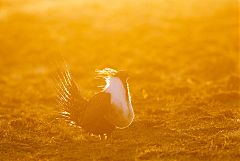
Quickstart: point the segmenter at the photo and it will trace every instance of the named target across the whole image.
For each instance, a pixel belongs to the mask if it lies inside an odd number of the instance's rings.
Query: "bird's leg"
[[[106,136],[108,138],[106,138],[109,143],[112,143],[113,139],[112,138],[112,133],[110,133],[106,134]]]
[[[99,136],[101,141],[104,141],[105,139],[105,138],[104,134],[100,134]]]
[[[81,144],[83,141],[83,137],[84,139],[83,133],[83,129],[82,128],[80,129],[81,133]]]
[[[107,140],[107,134],[104,134],[104,139]]]
[[[100,134],[99,136],[101,141],[107,140],[107,134]]]

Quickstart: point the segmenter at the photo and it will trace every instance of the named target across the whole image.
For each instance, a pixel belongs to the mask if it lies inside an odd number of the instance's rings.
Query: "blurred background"
[[[176,159],[188,157],[198,159],[207,158],[211,160],[236,160],[239,156],[239,126],[240,89],[239,16],[239,0],[150,0],[123,0],[119,1],[107,0],[60,0],[56,1],[42,0],[0,0],[0,122],[1,146],[0,153],[5,160],[30,160],[34,158],[45,160],[77,159],[84,158],[88,160],[114,160],[123,159],[127,160],[142,159]],[[68,64],[85,97],[89,98],[100,89],[95,87],[104,82],[95,80],[95,70],[107,67],[126,70],[131,76],[129,82],[136,114],[136,122],[126,131],[115,132],[112,150],[101,151],[97,148],[93,148],[97,143],[86,143],[88,150],[81,147],[79,135],[79,131],[59,122],[50,123],[56,116],[57,107],[55,101],[55,92],[51,78],[56,70],[57,64],[64,58]],[[70,149],[70,154],[64,153],[64,148]],[[122,157],[121,150],[127,155]],[[132,140],[128,144],[124,140]],[[49,150],[53,155],[48,155]],[[182,140],[185,136],[186,142]]]

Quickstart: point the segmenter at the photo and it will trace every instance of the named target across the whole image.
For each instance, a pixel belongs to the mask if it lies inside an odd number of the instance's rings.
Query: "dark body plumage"
[[[101,135],[105,134],[108,135],[112,133],[112,132],[115,128],[115,126],[108,121],[107,121],[105,117],[105,113],[110,110],[111,105],[110,102],[110,94],[102,92],[100,92],[92,97],[89,101],[84,115],[82,120],[81,124],[84,129],[89,132],[97,135]]]
[[[106,121],[105,114],[110,110],[111,104],[111,95],[108,93],[100,92],[95,95],[89,100],[84,99],[81,95],[78,87],[67,68],[65,68],[58,71],[57,77],[58,91],[58,100],[62,110],[61,114],[64,116],[65,120],[69,122],[70,124],[75,125],[82,128],[87,132],[93,134],[102,136],[105,135],[109,136],[116,127],[107,120]]]

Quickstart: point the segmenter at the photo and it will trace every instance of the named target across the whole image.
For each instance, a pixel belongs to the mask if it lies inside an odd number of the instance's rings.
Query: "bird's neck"
[[[112,77],[111,79],[110,77],[108,81],[107,79],[107,84],[105,88],[105,92],[110,93],[111,95],[111,100],[113,104],[117,104],[121,103],[123,105],[124,103],[127,104],[129,100],[128,95],[129,97],[129,94],[127,88],[127,83],[122,81],[120,78],[116,77]]]
[[[110,93],[111,95],[111,102],[112,104],[121,115],[122,119],[125,119],[127,123],[126,123],[127,125],[131,123],[133,119],[134,115],[134,114],[131,102],[131,98],[129,89],[128,84],[126,81],[122,81],[120,78],[116,77],[112,77],[105,81],[108,81],[104,90],[106,93]]]

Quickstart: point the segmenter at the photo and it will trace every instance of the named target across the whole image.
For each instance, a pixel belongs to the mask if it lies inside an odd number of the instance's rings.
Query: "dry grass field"
[[[240,161],[240,100],[239,13],[239,1],[231,0],[151,0],[60,0],[56,1],[46,0],[0,0],[0,161],[131,161]],[[95,87],[104,82],[95,79],[95,69],[101,69],[107,67],[126,70],[131,76],[129,81],[133,104],[136,116],[132,125],[128,129],[114,131],[112,139],[105,142],[90,136],[78,129],[70,126],[62,120],[57,118],[59,109],[56,103],[56,93],[52,80],[56,67],[56,62],[60,62],[62,58],[66,60],[85,97],[89,98],[100,89]]]

